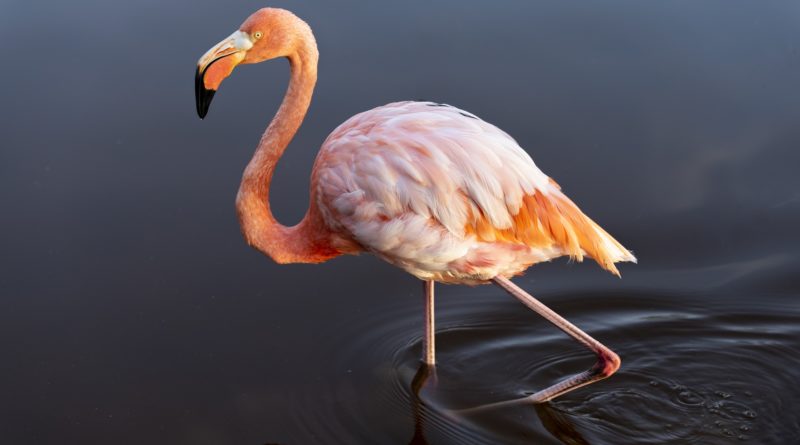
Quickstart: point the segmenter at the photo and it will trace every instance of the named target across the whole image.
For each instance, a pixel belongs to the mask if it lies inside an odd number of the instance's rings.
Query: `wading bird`
[[[282,56],[288,59],[292,73],[284,101],[266,130],[244,172],[235,205],[246,242],[278,263],[320,263],[342,254],[371,253],[424,281],[424,310],[423,361],[432,366],[435,362],[434,331],[434,282],[476,285],[493,282],[597,354],[597,363],[591,368],[529,396],[533,402],[543,402],[613,374],[621,364],[618,355],[512,283],[509,278],[540,262],[567,255],[580,262],[586,255],[610,272],[619,275],[615,262],[636,260],[633,255],[579,209],[508,134],[472,114],[452,106],[430,102],[396,102],[355,115],[333,131],[324,142],[315,161],[311,177],[309,209],[299,224],[289,227],[279,224],[272,214],[269,202],[270,185],[277,163],[303,121],[317,80],[318,51],[310,26],[287,10],[267,8],[255,12],[231,35],[205,53],[198,61],[196,80],[197,113],[204,118],[212,98],[221,83],[238,64],[257,63]]]

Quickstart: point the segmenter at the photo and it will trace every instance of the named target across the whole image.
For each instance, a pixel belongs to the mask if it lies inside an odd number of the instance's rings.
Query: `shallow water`
[[[196,118],[193,94],[194,63],[263,1],[26,2],[10,0],[0,15],[0,39],[6,43],[0,79],[4,92],[0,131],[0,444],[98,443],[233,444],[468,444],[472,443],[599,444],[788,444],[800,442],[800,339],[799,330],[800,123],[800,10],[796,1],[710,1],[484,2],[275,1],[306,19],[313,27],[321,52],[319,81],[310,114],[277,170],[271,202],[279,221],[294,224],[306,211],[309,174],[317,148],[330,131],[352,114],[395,100],[426,99],[460,106],[511,134],[584,210],[639,256],[640,265],[622,265],[622,281],[592,265],[561,261],[535,267],[515,282],[620,353],[624,364],[617,375],[540,406],[524,404],[475,411],[490,403],[522,397],[592,363],[592,356],[496,287],[437,286],[439,364],[434,373],[420,368],[421,286],[415,279],[369,256],[345,257],[318,266],[277,266],[244,245],[232,206],[242,168],[284,93],[288,74],[285,61],[239,68],[221,87],[204,122]]]
[[[484,407],[493,403],[521,398],[566,375],[587,369],[594,362],[591,354],[518,303],[504,297],[499,289],[478,288],[464,301],[449,291],[439,304],[438,365],[434,370],[420,364],[419,311],[412,308],[362,312],[357,319],[347,320],[320,344],[324,360],[346,373],[315,384],[305,400],[318,414],[302,420],[304,431],[327,431],[323,443],[466,443],[665,444],[790,443],[800,435],[800,418],[792,407],[799,403],[796,366],[800,351],[800,315],[795,294],[736,294],[741,285],[718,285],[711,288],[691,289],[692,273],[672,271],[688,291],[680,292],[629,288],[622,292],[575,290],[542,298],[560,313],[616,349],[623,359],[622,370],[610,378],[540,406],[526,402],[504,407]],[[358,404],[317,405],[314,400],[346,400],[348,394],[359,394]],[[286,441],[302,442],[308,438],[301,434]],[[729,264],[721,268],[733,273],[738,268]],[[372,362],[371,369],[358,369],[365,362]],[[759,301],[754,309],[750,297]]]

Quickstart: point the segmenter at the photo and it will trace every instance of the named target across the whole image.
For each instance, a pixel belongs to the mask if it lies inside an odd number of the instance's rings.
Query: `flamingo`
[[[612,375],[621,366],[619,356],[509,280],[534,264],[566,255],[578,262],[589,256],[603,268],[619,277],[616,262],[636,262],[635,256],[575,206],[554,180],[544,174],[511,136],[475,115],[450,105],[416,101],[394,102],[353,116],[334,130],[322,144],[311,173],[309,209],[299,223],[289,228],[277,222],[270,209],[269,191],[276,165],[301,124],[309,107],[317,78],[318,50],[310,26],[287,9],[263,8],[250,15],[235,32],[207,51],[198,61],[196,73],[196,104],[199,117],[204,119],[216,90],[237,65],[257,63],[276,58],[288,58],[292,75],[284,98],[244,171],[235,204],[245,242],[279,263],[320,263],[340,255],[369,252],[424,281],[423,365],[435,366],[434,282],[474,285],[493,282],[592,351],[598,360],[590,369],[564,379],[527,397],[537,404]]]

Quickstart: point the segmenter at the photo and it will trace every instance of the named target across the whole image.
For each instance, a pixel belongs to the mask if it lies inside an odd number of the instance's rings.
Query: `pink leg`
[[[562,317],[506,278],[498,276],[492,279],[498,285],[566,333],[580,342],[596,354],[598,359],[596,364],[588,370],[565,379],[528,397],[535,403],[545,402],[573,390],[610,376],[620,367],[621,361],[618,355]]]
[[[424,282],[424,303],[425,307],[424,312],[424,333],[422,346],[423,348],[423,362],[427,365],[431,366],[435,365],[435,326],[434,303],[434,281],[428,280]]]

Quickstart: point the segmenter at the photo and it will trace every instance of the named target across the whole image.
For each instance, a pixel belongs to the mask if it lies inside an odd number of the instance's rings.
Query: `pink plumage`
[[[572,255],[580,259],[584,253],[591,252],[612,267],[614,261],[633,261],[634,257],[570,203],[551,179],[539,170],[528,154],[505,132],[471,114],[451,106],[429,102],[397,102],[356,115],[334,130],[322,146],[312,173],[313,206],[317,204],[335,242],[355,243],[423,280],[473,284],[485,282],[498,275],[513,276],[532,264],[564,255]],[[538,195],[563,204],[559,207],[545,208],[535,224],[516,221],[514,217],[527,210],[525,198]],[[559,228],[566,231],[565,244],[541,220],[564,220]],[[488,234],[473,230],[485,221],[492,229]],[[586,222],[587,233],[580,235],[580,221]]]
[[[291,64],[291,80],[284,100],[261,140],[244,173],[237,198],[237,211],[246,242],[279,263],[322,262],[342,254],[369,252],[425,281],[425,334],[423,338],[423,359],[427,365],[434,365],[433,282],[476,284],[494,282],[593,351],[599,359],[593,368],[531,395],[532,401],[541,402],[613,374],[621,364],[616,354],[523,291],[508,279],[536,263],[567,255],[579,261],[588,255],[609,271],[619,275],[615,262],[636,260],[633,255],[579,209],[508,134],[476,116],[452,106],[430,102],[396,102],[354,116],[334,130],[321,147],[312,172],[310,206],[302,222],[290,228],[279,224],[272,214],[269,203],[269,191],[276,164],[300,126],[310,104],[317,77],[318,50],[311,28],[289,11],[267,8],[255,12],[230,36],[205,53],[198,63],[196,79],[197,111],[204,118],[214,92],[236,66],[285,56]]]

